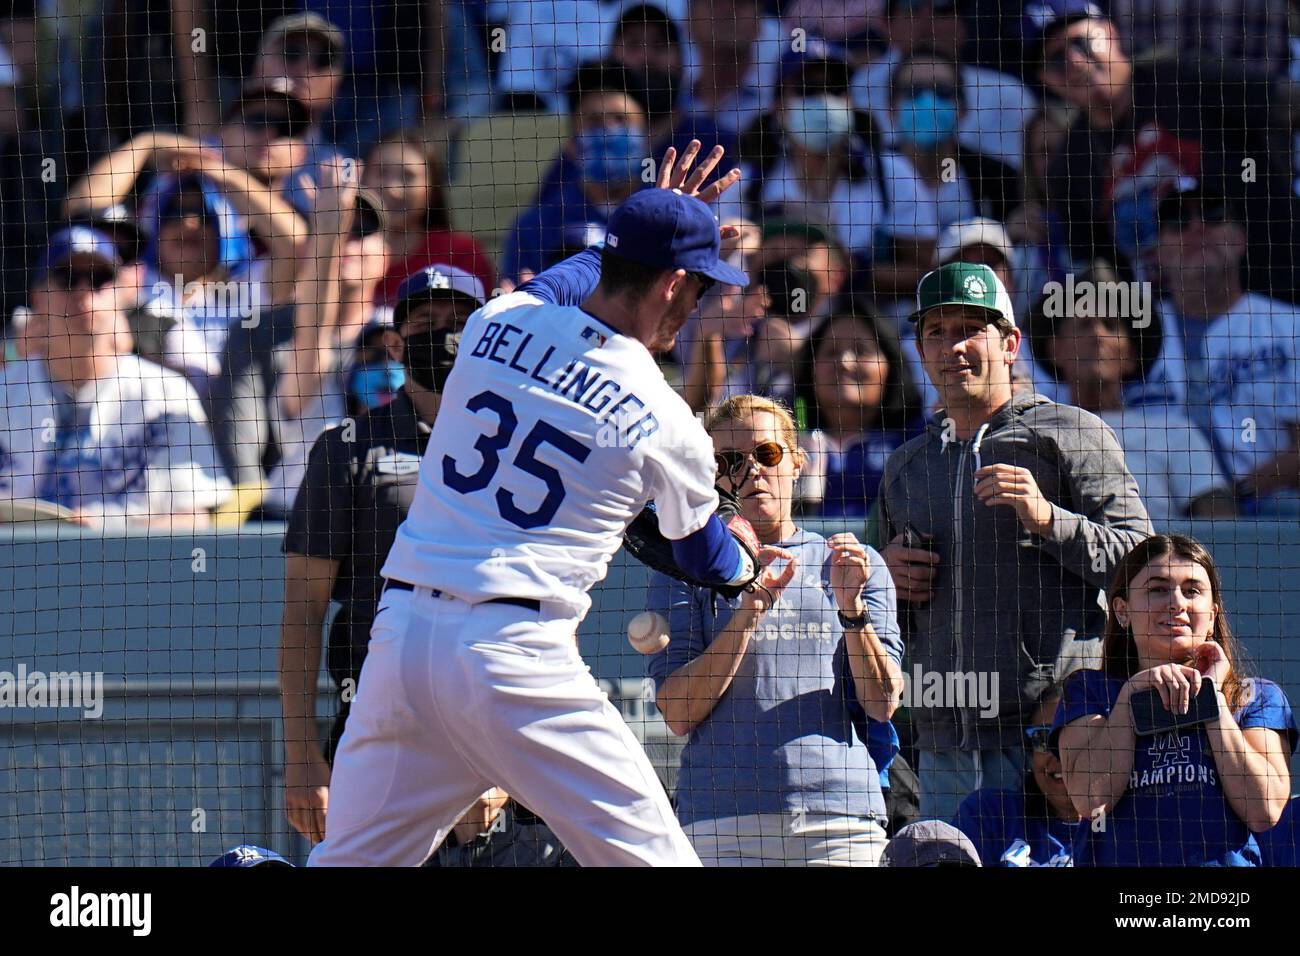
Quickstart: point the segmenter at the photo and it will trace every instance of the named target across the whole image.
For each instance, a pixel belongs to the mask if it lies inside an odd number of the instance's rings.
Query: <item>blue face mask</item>
[[[947,97],[942,97],[931,91],[923,91],[904,101],[900,107],[896,125],[896,131],[901,141],[922,148],[933,147],[952,138],[957,131],[959,112],[957,101]]]
[[[612,127],[580,133],[575,139],[576,150],[584,181],[604,185],[612,185],[625,183],[638,177],[643,163],[648,155],[649,146],[644,134],[626,127]]]
[[[826,95],[800,98],[796,100],[786,109],[783,125],[785,132],[800,145],[809,150],[823,152],[828,151],[842,144],[850,135],[853,125],[853,116],[851,108],[844,98]]]

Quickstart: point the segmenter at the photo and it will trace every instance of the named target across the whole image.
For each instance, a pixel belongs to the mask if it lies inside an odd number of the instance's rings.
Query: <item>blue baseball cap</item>
[[[439,263],[423,268],[407,277],[398,288],[393,309],[393,322],[397,327],[401,325],[410,309],[420,301],[461,296],[472,301],[475,310],[485,304],[487,296],[482,281],[467,271],[450,265]]]
[[[721,261],[719,224],[706,204],[677,190],[650,188],[636,193],[615,210],[608,223],[605,244],[613,254],[633,262],[670,271],[680,269],[701,274],[721,283],[743,287],[749,285],[749,278],[744,272]]]
[[[96,258],[116,268],[122,265],[123,261],[113,238],[101,230],[87,226],[77,225],[59,230],[52,235],[44,251],[33,269],[32,281],[36,282],[43,278],[52,270],[77,257],[87,257]]]
[[[274,851],[257,846],[245,844],[236,847],[228,851],[209,864],[209,868],[238,868],[262,866],[290,867],[294,865]]]
[[[780,78],[784,80],[799,73],[807,64],[831,64],[850,70],[849,56],[845,47],[817,36],[808,36],[801,50],[788,50],[782,56],[780,62]]]
[[[1029,46],[1041,45],[1052,31],[1079,20],[1098,18],[1104,19],[1106,15],[1096,3],[1091,0],[1032,0],[1024,6],[1023,34],[1023,42]]]

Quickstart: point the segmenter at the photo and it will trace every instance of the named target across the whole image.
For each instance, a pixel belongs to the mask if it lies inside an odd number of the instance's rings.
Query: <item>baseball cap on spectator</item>
[[[400,328],[410,310],[420,302],[458,297],[474,310],[485,304],[486,294],[482,282],[472,274],[456,267],[440,263],[423,268],[405,279],[398,290],[393,311],[393,324]]]
[[[927,820],[910,824],[900,830],[886,845],[879,866],[916,868],[953,866],[962,867],[981,867],[981,861],[973,843],[967,836],[951,824],[937,820]]]
[[[1013,305],[1007,290],[991,268],[981,264],[954,262],[940,267],[926,274],[920,281],[917,291],[918,309],[908,317],[911,322],[918,323],[932,310],[948,305],[974,307],[990,314],[990,321],[1000,317],[1014,327],[1015,322]]]
[[[605,250],[629,261],[670,271],[679,269],[700,274],[721,283],[743,287],[750,283],[746,273],[720,260],[720,234],[718,222],[706,204],[675,189],[646,189],[635,194],[616,209],[608,221]]]
[[[134,262],[140,258],[146,241],[146,236],[132,212],[126,205],[119,203],[108,207],[76,213],[70,218],[69,225],[90,227],[106,234],[112,238],[124,262]]]
[[[236,847],[226,852],[209,864],[209,868],[228,868],[237,867],[242,868],[262,866],[293,867],[293,864],[274,851],[257,846],[245,844]]]
[[[33,269],[32,283],[40,281],[51,271],[76,259],[92,259],[116,269],[124,263],[112,236],[89,226],[75,225],[57,231],[50,238],[44,251]]]
[[[1106,18],[1103,10],[1093,0],[1033,0],[1025,5],[1022,29],[1023,41],[1032,58],[1040,57],[1044,46],[1054,33],[1074,22],[1085,19]]]
[[[956,221],[943,230],[935,245],[935,265],[939,266],[960,259],[963,251],[974,247],[985,246],[995,249],[1008,264],[1014,262],[1014,246],[1004,226],[996,220],[985,217],[973,217],[968,219]]]
[[[319,14],[312,12],[305,12],[280,17],[269,25],[264,33],[259,46],[260,51],[270,49],[274,43],[290,35],[314,35],[322,37],[328,42],[335,52],[340,54],[346,52],[346,39],[341,29]]]
[[[779,79],[782,86],[793,83],[797,90],[846,93],[851,85],[852,69],[847,51],[842,45],[830,42],[816,36],[811,36],[806,39],[802,50],[789,50],[781,56]]]
[[[274,103],[282,103],[288,107],[285,134],[291,138],[301,136],[306,132],[312,121],[310,108],[293,92],[292,82],[282,76],[268,79],[253,80],[244,86],[239,97],[223,115],[223,123],[239,121],[248,109]]]

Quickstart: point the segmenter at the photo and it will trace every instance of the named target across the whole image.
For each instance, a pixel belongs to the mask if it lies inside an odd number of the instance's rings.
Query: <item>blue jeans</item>
[[[950,749],[937,751],[921,750],[919,754],[920,814],[923,819],[938,819],[951,822],[956,816],[959,806],[969,793],[981,788],[1018,789],[1028,764],[1024,748],[1012,748],[1000,750],[969,751]]]

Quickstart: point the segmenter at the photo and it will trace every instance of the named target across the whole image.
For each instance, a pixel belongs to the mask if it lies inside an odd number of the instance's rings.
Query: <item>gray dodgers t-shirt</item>
[[[709,715],[692,732],[682,755],[677,794],[678,817],[682,823],[760,813],[803,812],[853,816],[885,813],[878,772],[864,744],[856,737],[845,699],[855,701],[830,581],[830,552],[823,536],[803,530],[778,545],[794,553],[799,565],[794,579],[760,622],[731,685]],[[659,688],[670,674],[699,656],[726,625],[738,603],[654,573],[647,594],[647,608],[664,614],[669,622],[671,639],[667,648],[649,659],[649,672]],[[903,649],[897,617],[896,591],[882,557],[870,547],[871,571],[864,596],[873,628],[893,659],[901,664]]]

